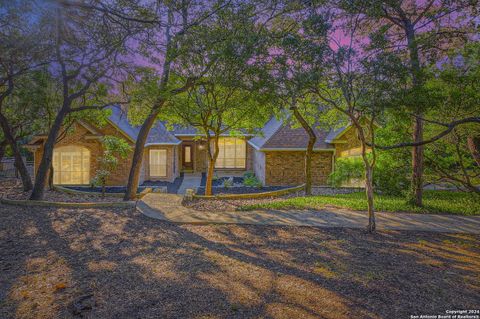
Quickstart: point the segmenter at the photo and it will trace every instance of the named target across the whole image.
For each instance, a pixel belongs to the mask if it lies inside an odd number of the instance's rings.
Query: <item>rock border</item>
[[[53,190],[55,190],[69,194],[80,195],[98,196],[102,196],[102,192],[90,192],[71,189],[64,187],[56,185],[52,187],[55,189]],[[154,190],[150,187],[146,187],[143,191],[137,194],[137,199],[141,199],[142,198],[147,194],[152,192]],[[125,193],[105,193],[105,196],[110,197],[123,197]]]
[[[52,207],[75,208],[106,208],[110,207],[121,208],[125,208],[136,207],[136,201],[112,202],[57,202],[47,201],[25,200],[17,200],[5,198],[0,198],[0,203],[8,205],[18,206],[33,207]]]
[[[304,184],[297,186],[274,191],[264,192],[259,193],[237,194],[222,194],[209,196],[201,195],[193,195],[193,198],[200,199],[213,199],[211,200],[220,199],[256,199],[261,198],[276,197],[281,196],[295,192],[303,190],[305,186]]]

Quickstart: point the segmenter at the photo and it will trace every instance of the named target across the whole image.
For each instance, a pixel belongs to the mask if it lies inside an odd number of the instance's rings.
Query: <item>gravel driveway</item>
[[[19,208],[0,205],[0,318],[407,318],[411,314],[443,313],[448,309],[474,309],[479,307],[480,283],[480,237],[472,235],[420,233],[401,231],[384,231],[368,236],[362,230],[344,229],[317,229],[305,227],[217,226],[179,226],[147,218],[132,209],[81,209]]]

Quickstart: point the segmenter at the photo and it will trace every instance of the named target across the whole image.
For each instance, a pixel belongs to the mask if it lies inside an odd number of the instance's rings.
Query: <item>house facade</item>
[[[220,153],[215,165],[216,172],[235,175],[241,174],[252,170],[264,186],[281,186],[298,185],[304,183],[304,158],[308,137],[302,128],[294,128],[287,122],[272,117],[256,135],[246,134],[238,136],[220,136],[219,141]],[[76,121],[55,145],[53,158],[54,176],[54,184],[67,185],[88,185],[98,169],[98,159],[102,153],[101,138],[106,135],[120,137],[126,140],[133,148],[139,132],[139,127],[134,127],[129,123],[125,114],[119,107],[112,107],[107,124],[102,127],[97,127],[83,121]],[[157,122],[149,134],[145,146],[141,170],[140,185],[146,181],[167,181],[172,182],[183,172],[206,172],[208,164],[206,139],[195,128],[175,126],[169,131],[162,122]],[[326,185],[329,174],[334,170],[335,158],[360,155],[360,144],[352,127],[345,127],[336,131],[327,129],[316,128],[317,141],[315,145],[312,164],[313,180],[314,185]],[[120,159],[117,169],[108,180],[108,186],[126,186],[132,161],[132,153],[125,159]],[[29,149],[33,152],[35,172],[38,168],[43,152],[43,146],[47,136],[34,136],[28,145]]]

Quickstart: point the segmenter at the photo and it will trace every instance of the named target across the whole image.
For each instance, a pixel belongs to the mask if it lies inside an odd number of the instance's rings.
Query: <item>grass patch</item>
[[[404,197],[385,195],[375,195],[375,210],[389,212],[439,213],[471,216],[472,215],[480,215],[480,197],[471,193],[444,191],[424,191],[424,207],[419,208],[409,205]],[[356,210],[367,210],[366,194],[362,192],[348,194],[330,195],[291,198],[280,201],[242,206],[240,210],[267,209],[321,209],[328,205]]]

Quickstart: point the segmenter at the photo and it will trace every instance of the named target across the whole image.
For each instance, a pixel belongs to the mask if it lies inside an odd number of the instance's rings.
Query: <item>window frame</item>
[[[247,143],[244,138],[234,137],[220,137],[218,141],[219,147],[219,153],[217,159],[215,163],[215,169],[238,169],[245,170],[247,165]],[[234,157],[226,157],[226,151],[225,142],[228,140],[235,140],[234,149]],[[240,146],[244,148],[242,153],[239,157],[239,145],[238,141],[241,141],[243,145]],[[226,165],[227,160],[233,161],[235,165],[231,166]],[[243,162],[241,166],[236,164],[239,160]],[[222,165],[219,165],[219,159],[222,160]]]
[[[164,178],[168,176],[168,154],[167,149],[150,149],[149,152],[149,177],[152,178]],[[161,164],[161,155],[159,155],[158,160],[159,160],[159,164],[153,164],[153,163],[152,159],[154,154],[160,154],[163,153],[165,159],[164,164]],[[153,172],[152,168],[153,166],[164,167],[164,175],[155,175],[151,172]],[[161,170],[160,173],[158,174],[161,174]]]
[[[88,185],[90,182],[91,151],[87,147],[80,145],[64,145],[66,146],[55,147],[53,151],[52,165],[54,168],[54,184],[59,185]],[[80,174],[80,183],[72,183],[72,177],[73,173]],[[65,158],[69,158],[68,163],[69,164],[68,169],[64,169],[63,160]],[[78,156],[80,153],[80,163],[74,163],[74,156]],[[63,182],[64,176],[68,176],[69,173],[70,177],[67,182]],[[77,171],[74,170],[75,165],[79,165],[81,170]]]

